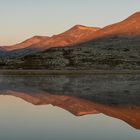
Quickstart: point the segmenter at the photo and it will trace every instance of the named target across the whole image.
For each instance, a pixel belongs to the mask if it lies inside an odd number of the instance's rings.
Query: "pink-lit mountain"
[[[107,26],[103,28],[92,27],[88,27],[80,25],[75,26],[63,33],[49,37],[35,37],[13,46],[3,47],[0,48],[0,58],[2,58],[2,62],[1,66],[4,68],[14,68],[27,69],[87,69],[105,69],[103,70],[110,69],[122,69],[127,69],[140,70],[140,46],[139,48],[140,40],[140,12],[137,12],[126,19],[120,22]]]
[[[114,106],[97,103],[82,99],[69,96],[66,96],[52,95],[48,93],[42,94],[29,94],[13,91],[4,91],[4,95],[8,95],[18,97],[26,101],[35,105],[51,105],[59,107],[66,110],[70,112],[76,116],[81,116],[91,114],[97,114],[102,113],[109,116],[116,118],[117,118],[124,121],[130,125],[135,128],[140,129],[140,125],[139,121],[140,115],[140,107],[133,106]],[[0,94],[3,94],[1,91]]]

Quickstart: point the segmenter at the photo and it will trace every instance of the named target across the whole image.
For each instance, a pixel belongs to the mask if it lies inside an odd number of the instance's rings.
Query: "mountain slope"
[[[64,109],[70,112],[76,116],[81,116],[91,114],[97,114],[102,113],[111,117],[117,118],[124,121],[130,125],[135,128],[140,129],[139,116],[140,118],[140,107],[136,106],[122,106],[124,105],[116,106],[114,104],[114,106],[102,104],[74,97],[69,96],[48,94],[49,93],[41,94],[32,94],[24,93],[13,91],[2,91],[4,92],[0,92],[0,95],[8,95],[18,97],[26,101],[35,105],[47,105],[51,104],[51,105],[59,107]]]
[[[101,39],[88,42],[71,47],[61,47],[51,48],[45,51],[26,56],[22,58],[18,59],[12,60],[6,64],[5,68],[13,69],[17,68],[24,69],[45,69],[56,70],[54,69],[61,70],[140,70],[140,38],[131,38],[133,39],[127,38],[120,38],[116,37],[118,38],[113,38]]]
[[[81,26],[82,25],[77,25],[65,32],[61,34],[53,36],[36,44],[24,49],[20,49],[10,52],[9,56],[12,58],[16,58],[15,60],[11,60],[0,66],[3,68],[7,68],[14,69],[12,68],[29,69],[57,69],[61,70],[66,69],[70,70],[73,69],[80,70],[82,69],[87,70],[91,69],[92,70],[100,70],[98,69],[107,70],[140,70],[140,11],[131,16],[121,22],[102,28],[103,29]],[[20,59],[17,58],[20,57]]]
[[[107,26],[96,32],[96,34],[94,34],[94,35],[89,38],[91,39],[95,39],[107,37],[111,37],[115,36],[120,37],[133,37],[140,36],[140,12],[136,12],[138,13],[135,13],[126,19],[120,22]]]
[[[73,45],[79,43],[81,43],[85,41],[98,30],[101,28],[88,27],[80,25],[76,25],[67,31],[61,34],[55,35],[51,37],[46,37],[36,36],[23,42],[13,46],[2,47],[8,52],[3,55],[3,57],[11,58],[15,58],[22,57],[27,55],[37,53],[35,52],[40,52],[49,48],[63,46],[68,46]]]
[[[79,70],[84,69],[84,70],[88,69],[95,70],[101,69],[106,70],[133,70],[140,70],[140,16],[140,12],[134,14],[125,20],[121,22],[111,25],[99,30],[95,31],[94,34],[90,32],[92,34],[87,34],[86,36],[89,41],[66,47],[64,46],[69,42],[71,45],[71,40],[64,41],[64,39],[70,38],[71,30],[62,34],[58,36],[55,36],[49,39],[48,42],[42,42],[38,46],[46,49],[50,47],[51,48],[40,53],[37,53],[33,55],[29,55],[22,58],[9,63],[10,68],[14,67],[16,64],[17,68],[29,69],[75,69]],[[82,41],[84,37],[85,33],[83,33]],[[63,46],[65,47],[57,47],[59,46]]]
[[[85,42],[85,41],[89,40],[89,37],[94,34],[95,34],[96,31],[100,30],[100,28],[92,27],[88,27],[80,25],[77,25],[73,27],[67,31],[61,34],[55,35],[50,38],[48,39],[50,40],[39,42],[41,43],[37,44],[36,43],[37,47],[46,48],[44,49],[55,47],[64,46],[68,46],[73,45],[79,43]]]
[[[4,46],[0,47],[0,58],[3,59],[8,59],[12,58],[23,57],[23,56],[37,52],[38,52],[38,50],[33,48],[30,48],[31,45],[34,45],[40,42],[41,41],[46,40],[50,37],[44,36],[35,36],[33,37],[28,39],[18,44],[10,46]]]
[[[30,46],[40,42],[41,41],[46,40],[50,37],[44,36],[35,36],[33,37],[28,39],[23,42],[20,43],[15,45],[10,46],[6,46],[2,47],[5,51],[12,51],[13,50],[26,48]]]

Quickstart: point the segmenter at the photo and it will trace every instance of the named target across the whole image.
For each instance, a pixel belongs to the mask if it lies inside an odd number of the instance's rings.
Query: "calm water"
[[[38,77],[19,76],[0,76],[0,107],[1,113],[0,118],[0,140],[119,140],[140,140],[140,76],[138,75],[92,75],[88,76],[47,76],[43,77],[37,76]]]

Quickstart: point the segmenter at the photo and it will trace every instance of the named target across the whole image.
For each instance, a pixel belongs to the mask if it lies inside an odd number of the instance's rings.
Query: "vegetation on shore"
[[[91,41],[71,47],[61,47],[51,48],[42,52],[36,53],[32,55],[28,55],[24,57],[13,59],[6,59],[0,60],[0,65],[1,69],[33,69],[60,70],[140,70],[140,39],[138,38],[129,38],[112,37],[104,39],[99,39],[95,41]]]

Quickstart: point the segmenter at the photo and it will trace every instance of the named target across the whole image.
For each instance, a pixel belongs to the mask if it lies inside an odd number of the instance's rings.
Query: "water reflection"
[[[57,106],[66,110],[77,116],[92,114],[104,113],[106,115],[120,119],[126,122],[130,125],[135,128],[140,129],[140,76],[136,75],[104,75],[106,76],[100,75],[88,75],[84,76],[61,76],[29,77],[24,76],[20,77],[8,76],[1,76],[0,81],[0,95],[10,95],[24,99],[26,101],[31,103],[35,105],[44,105],[51,104]]]

